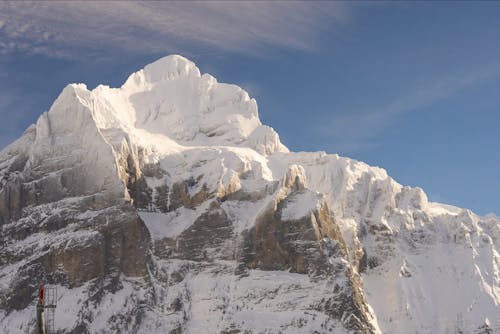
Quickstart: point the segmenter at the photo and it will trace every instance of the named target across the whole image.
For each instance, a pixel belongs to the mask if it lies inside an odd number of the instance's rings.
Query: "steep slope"
[[[131,75],[120,89],[100,86],[90,92],[83,84],[67,86],[52,106],[23,136],[0,153],[0,223],[2,227],[0,261],[0,329],[6,333],[29,332],[34,326],[36,290],[41,281],[59,286],[59,299],[55,327],[62,332],[87,333],[157,333],[319,333],[486,332],[500,327],[499,218],[477,216],[467,210],[429,202],[421,189],[400,186],[381,169],[326,153],[289,152],[273,129],[260,123],[255,100],[239,87],[218,82],[181,56],[168,56]]]

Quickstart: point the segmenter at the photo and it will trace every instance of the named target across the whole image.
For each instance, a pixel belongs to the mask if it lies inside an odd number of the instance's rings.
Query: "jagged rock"
[[[207,186],[205,185],[202,186],[201,190],[192,196],[190,196],[189,192],[189,188],[195,186],[198,182],[193,178],[180,182],[177,182],[172,185],[172,187],[169,198],[169,211],[173,211],[181,207],[194,208],[199,205],[207,199],[210,195]]]

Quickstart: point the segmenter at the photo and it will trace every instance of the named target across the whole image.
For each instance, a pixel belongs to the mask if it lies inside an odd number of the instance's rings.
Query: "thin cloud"
[[[102,2],[51,1],[47,2],[0,2],[0,53],[7,53],[17,51],[61,57],[76,57],[82,49],[106,50],[111,48],[134,53],[162,53],[185,49],[194,44],[220,49],[226,51],[257,55],[271,48],[283,48],[301,50],[314,50],[322,33],[334,26],[341,28],[348,22],[351,10],[346,4],[338,2],[212,2],[208,1],[196,2]]]
[[[419,88],[408,94],[398,99],[392,101],[380,107],[375,107],[368,111],[353,111],[336,115],[327,125],[320,129],[321,134],[331,140],[335,143],[335,149],[344,152],[351,152],[369,148],[376,145],[375,137],[397,122],[399,116],[412,112],[425,111],[425,108],[441,100],[454,95],[462,90],[486,80],[500,76],[500,62],[494,63],[463,73],[448,76],[443,80],[434,80],[429,84]]]

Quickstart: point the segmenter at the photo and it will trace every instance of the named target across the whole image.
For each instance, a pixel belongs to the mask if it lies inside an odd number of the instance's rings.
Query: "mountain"
[[[167,56],[132,74],[120,89],[100,86],[90,91],[84,84],[71,84],[64,89],[49,110],[16,141],[0,152],[0,332],[5,333],[28,333],[34,331],[38,284],[46,283],[57,287],[58,297],[54,326],[58,333],[490,333],[500,330],[500,219],[492,215],[483,218],[467,210],[428,201],[423,189],[401,186],[382,169],[325,152],[290,152],[273,129],[260,123],[256,101],[238,86],[220,83],[181,56]]]

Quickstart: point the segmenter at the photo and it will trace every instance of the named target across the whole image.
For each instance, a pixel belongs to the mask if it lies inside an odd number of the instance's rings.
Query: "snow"
[[[400,333],[414,331],[437,333],[456,332],[460,329],[464,332],[472,332],[490,316],[498,315],[499,282],[495,280],[493,270],[498,270],[496,265],[490,262],[491,257],[487,255],[488,250],[480,250],[483,259],[479,261],[473,257],[471,249],[440,243],[417,255],[406,255],[404,261],[400,255],[389,262],[381,269],[364,277],[364,282],[369,303],[375,309],[380,327],[390,333]],[[401,275],[403,265],[411,277],[405,277]]]
[[[194,210],[182,207],[172,212],[167,213],[155,212],[148,212],[140,211],[139,215],[148,228],[153,239],[158,240],[166,238],[173,238],[181,234],[186,229],[204,212],[208,209],[210,202],[205,202]]]
[[[32,319],[35,313],[35,309],[36,305],[33,304],[26,308],[22,310],[15,310],[8,314],[7,315],[5,310],[0,310],[0,330],[3,333],[28,333],[33,326],[25,320]]]
[[[434,216],[445,215],[455,215],[459,214],[462,209],[457,207],[440,203],[430,202],[429,205],[429,213]]]
[[[151,134],[162,135],[173,140],[179,144],[189,146],[204,145],[229,145],[248,146],[269,154],[279,151],[288,151],[279,141],[279,137],[271,128],[262,125],[258,117],[256,100],[250,98],[247,92],[237,86],[217,82],[215,78],[209,75],[201,75],[199,69],[190,61],[180,56],[170,56],[161,59],[132,74],[121,88],[110,88],[106,86],[100,86],[90,92],[86,90],[87,100],[92,101],[94,117],[100,129],[121,128],[129,132],[144,131]]]
[[[254,202],[250,201],[227,201],[223,202],[221,206],[224,210],[232,222],[235,233],[239,234],[246,230],[248,230],[255,224],[256,220],[261,214],[264,210],[261,208],[268,208],[272,203],[274,206],[274,200],[271,196],[267,196],[262,199],[258,201]]]
[[[137,307],[130,299],[140,297],[140,291],[136,292],[137,288],[127,280],[122,280],[123,287],[113,294],[105,294],[103,299],[95,309],[94,316],[90,324],[90,332],[96,333],[107,327],[111,316],[120,317],[132,308]],[[125,324],[126,326],[131,324]]]
[[[286,221],[299,219],[311,214],[314,211],[319,209],[321,205],[322,195],[311,191],[305,191],[295,194],[294,194],[289,197],[285,207],[283,209],[281,214],[281,218]]]
[[[187,333],[198,333],[203,332],[218,333],[228,324],[233,323],[243,330],[247,329],[261,333],[312,333],[316,331],[323,333],[327,328],[332,329],[336,333],[346,333],[339,323],[331,320],[324,314],[310,309],[310,305],[319,302],[321,294],[314,296],[310,294],[311,289],[317,288],[307,275],[294,274],[286,272],[252,270],[247,277],[239,277],[232,275],[223,275],[216,277],[203,273],[192,277],[189,288],[192,300],[191,314],[194,321],[189,322],[189,326],[186,330]],[[221,300],[225,300],[225,305],[218,304]],[[325,286],[319,289],[327,290],[329,286]]]
[[[78,313],[75,311],[84,307],[83,303],[88,297],[88,284],[87,284],[71,289],[60,285],[52,286],[57,292],[57,299],[54,317],[58,320],[54,322],[54,330],[63,330],[72,324],[76,324],[78,320]]]

